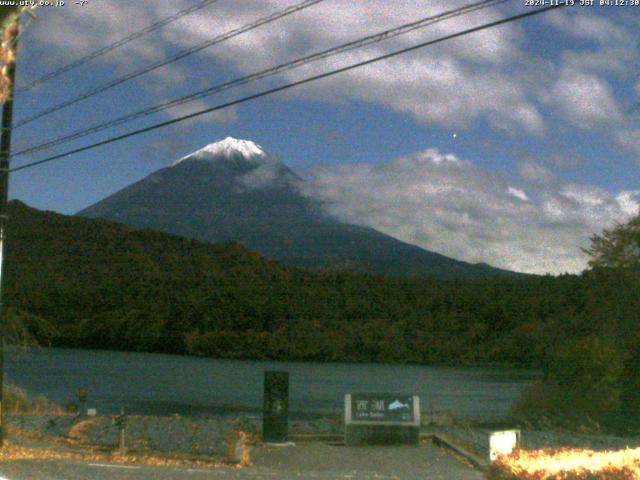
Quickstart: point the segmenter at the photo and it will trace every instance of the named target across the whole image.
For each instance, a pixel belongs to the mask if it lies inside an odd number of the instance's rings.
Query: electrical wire
[[[197,4],[179,11],[172,15],[165,18],[131,34],[113,43],[88,54],[69,63],[27,84],[16,89],[17,93],[24,92],[53,79],[92,60],[108,53],[133,41],[145,35],[161,28],[183,17],[199,10],[219,0],[204,0]]]
[[[229,31],[214,38],[200,43],[195,46],[181,52],[159,62],[155,63],[126,75],[118,78],[71,99],[34,114],[19,121],[12,128],[17,129],[38,119],[106,91],[116,86],[187,57],[204,49],[223,42],[266,24],[270,23],[294,13],[312,6],[325,0],[305,0],[298,4],[291,6],[239,28]]]
[[[508,2],[512,0],[485,0],[447,11],[371,35],[318,52],[257,72],[180,97],[88,128],[81,129],[71,133],[16,152],[11,157],[16,157],[48,149],[88,135],[92,134],[177,106],[218,93],[225,90],[259,80],[312,63],[316,61],[402,35],[433,24],[503,3]]]
[[[155,130],[213,112],[286,90],[315,81],[326,78],[403,54],[456,38],[462,37],[479,31],[491,28],[568,6],[565,2],[557,4],[519,14],[447,35],[398,50],[363,61],[316,75],[257,93],[196,112],[136,130],[88,145],[19,166],[9,170],[13,172],[27,169],[99,147]]]

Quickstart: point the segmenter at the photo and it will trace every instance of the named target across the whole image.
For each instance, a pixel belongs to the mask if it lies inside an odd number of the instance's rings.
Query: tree
[[[589,266],[593,268],[603,267],[624,268],[629,268],[640,267],[640,213],[625,224],[617,224],[613,229],[604,229],[601,235],[595,235],[591,237],[591,247],[582,250],[590,256]]]
[[[58,333],[56,327],[49,321],[37,315],[12,307],[8,307],[3,309],[2,315],[0,317],[0,331],[5,342],[10,345],[25,347],[32,345],[50,345],[53,339]]]
[[[540,424],[546,419],[553,423],[567,427],[598,426],[607,426],[621,407],[621,390],[620,379],[623,368],[622,357],[615,341],[595,336],[589,336],[571,340],[559,342],[550,353],[545,370],[545,379],[529,388],[514,408],[514,413],[517,417]]]
[[[623,371],[621,377],[621,403],[618,418],[618,429],[622,432],[636,435],[640,433],[640,325],[638,331],[625,358]]]

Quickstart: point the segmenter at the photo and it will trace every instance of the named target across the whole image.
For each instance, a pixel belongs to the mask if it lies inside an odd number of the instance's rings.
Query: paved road
[[[289,480],[304,478],[319,480],[339,479],[350,480],[389,480],[393,479],[404,480],[422,479],[445,480],[482,480],[482,474],[458,460],[446,451],[431,444],[414,447],[348,447],[309,442],[290,447],[261,446],[252,453],[255,466],[242,469],[229,467],[213,469],[152,467],[142,466],[128,466],[67,460],[43,460],[17,461],[0,464],[0,480],[186,480],[229,479],[256,480],[260,479]]]

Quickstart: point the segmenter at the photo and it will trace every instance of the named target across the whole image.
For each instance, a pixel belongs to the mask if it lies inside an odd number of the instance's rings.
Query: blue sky
[[[538,273],[579,272],[587,261],[579,248],[588,245],[589,236],[636,213],[640,194],[640,114],[632,109],[640,100],[640,7],[574,7],[498,27],[302,87],[12,175],[10,195],[38,208],[72,214],[193,151],[228,136],[253,140],[309,180],[304,193],[324,200],[333,214],[349,222],[371,226],[401,239],[456,258]],[[15,130],[14,151],[178,96],[385,29],[466,4],[458,1],[326,1],[209,49]],[[202,10],[28,92],[16,96],[15,121],[179,51],[292,4],[293,0],[220,0]],[[91,0],[83,7],[68,1],[64,7],[40,8],[21,38],[18,65],[18,86],[196,2],[159,0],[135,2]],[[527,10],[523,1],[514,0],[294,71],[168,111],[42,153],[13,159],[15,166],[273,86]]]

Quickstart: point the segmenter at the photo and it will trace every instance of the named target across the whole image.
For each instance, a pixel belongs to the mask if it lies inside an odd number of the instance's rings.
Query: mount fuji
[[[470,264],[413,246],[370,228],[343,223],[325,213],[320,202],[301,194],[299,187],[304,181],[285,165],[272,157],[254,142],[229,138],[210,144],[81,211],[76,215],[92,218],[103,218],[135,227],[158,230],[200,240],[215,242],[235,241],[254,251],[289,265],[318,270],[346,270],[403,276],[433,276],[441,278],[485,277],[501,273],[514,274],[482,264]]]

